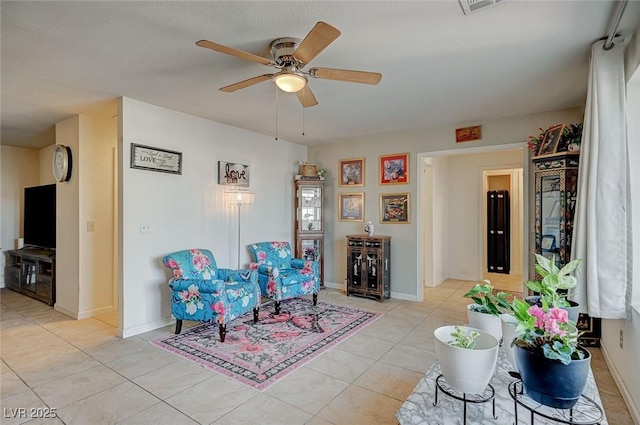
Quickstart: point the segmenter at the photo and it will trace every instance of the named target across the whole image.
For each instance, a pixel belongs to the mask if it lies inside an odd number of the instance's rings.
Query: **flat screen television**
[[[55,249],[56,245],[56,184],[42,186],[30,187],[24,189],[24,242],[25,246],[32,246],[46,248]]]

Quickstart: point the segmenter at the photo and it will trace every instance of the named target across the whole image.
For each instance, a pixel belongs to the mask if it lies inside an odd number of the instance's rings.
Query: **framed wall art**
[[[338,204],[339,210],[339,221],[351,221],[362,222],[364,215],[364,193],[339,193],[339,200]]]
[[[364,186],[365,178],[365,158],[352,158],[350,159],[344,159],[339,161],[339,169],[340,179],[339,186]]]
[[[130,168],[177,174],[181,174],[182,164],[182,153],[138,144],[131,143]]]
[[[228,185],[245,187],[249,187],[250,181],[249,166],[247,165],[227,162],[222,161],[218,161],[218,184],[223,185]]]
[[[397,153],[399,154],[381,155],[379,158],[379,176],[381,185],[388,184],[407,184],[409,181],[409,153]]]
[[[409,214],[410,208],[410,193],[388,193],[386,194],[380,194],[380,223],[393,224],[406,224],[410,223],[410,218]]]
[[[545,133],[538,152],[537,156],[555,153],[559,141],[563,133],[564,124],[559,124],[548,128]]]

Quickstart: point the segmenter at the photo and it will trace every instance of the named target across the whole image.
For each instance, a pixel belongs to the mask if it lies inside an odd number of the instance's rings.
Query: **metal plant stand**
[[[534,425],[535,417],[538,416],[563,424],[580,425],[600,425],[604,419],[604,414],[602,409],[598,403],[583,394],[573,408],[569,409],[559,409],[548,407],[537,402],[528,397],[524,392],[523,385],[521,379],[510,383],[508,387],[509,394],[514,401],[515,420],[514,425],[518,425],[518,405],[522,406],[526,409],[530,411],[530,424]]]
[[[436,406],[438,402],[438,390],[451,397],[458,400],[463,401],[464,405],[463,412],[463,424],[466,425],[467,413],[467,403],[485,403],[491,401],[492,403],[492,410],[493,418],[497,420],[495,404],[495,392],[494,387],[489,383],[482,394],[472,394],[462,393],[453,389],[450,385],[446,383],[445,377],[441,374],[436,378],[435,399],[433,405]]]

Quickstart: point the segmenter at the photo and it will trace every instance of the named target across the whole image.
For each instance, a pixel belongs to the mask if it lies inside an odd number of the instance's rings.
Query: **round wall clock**
[[[72,168],[72,159],[71,150],[69,147],[62,145],[57,145],[54,152],[53,159],[53,173],[56,181],[60,182],[64,182],[69,180],[71,176]]]

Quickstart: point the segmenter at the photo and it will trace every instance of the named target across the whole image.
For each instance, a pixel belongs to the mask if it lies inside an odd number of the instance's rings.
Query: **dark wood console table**
[[[51,305],[55,303],[56,290],[55,279],[55,250],[35,248],[23,248],[19,250],[11,250],[6,252],[7,256],[5,268],[5,284],[8,288]]]

